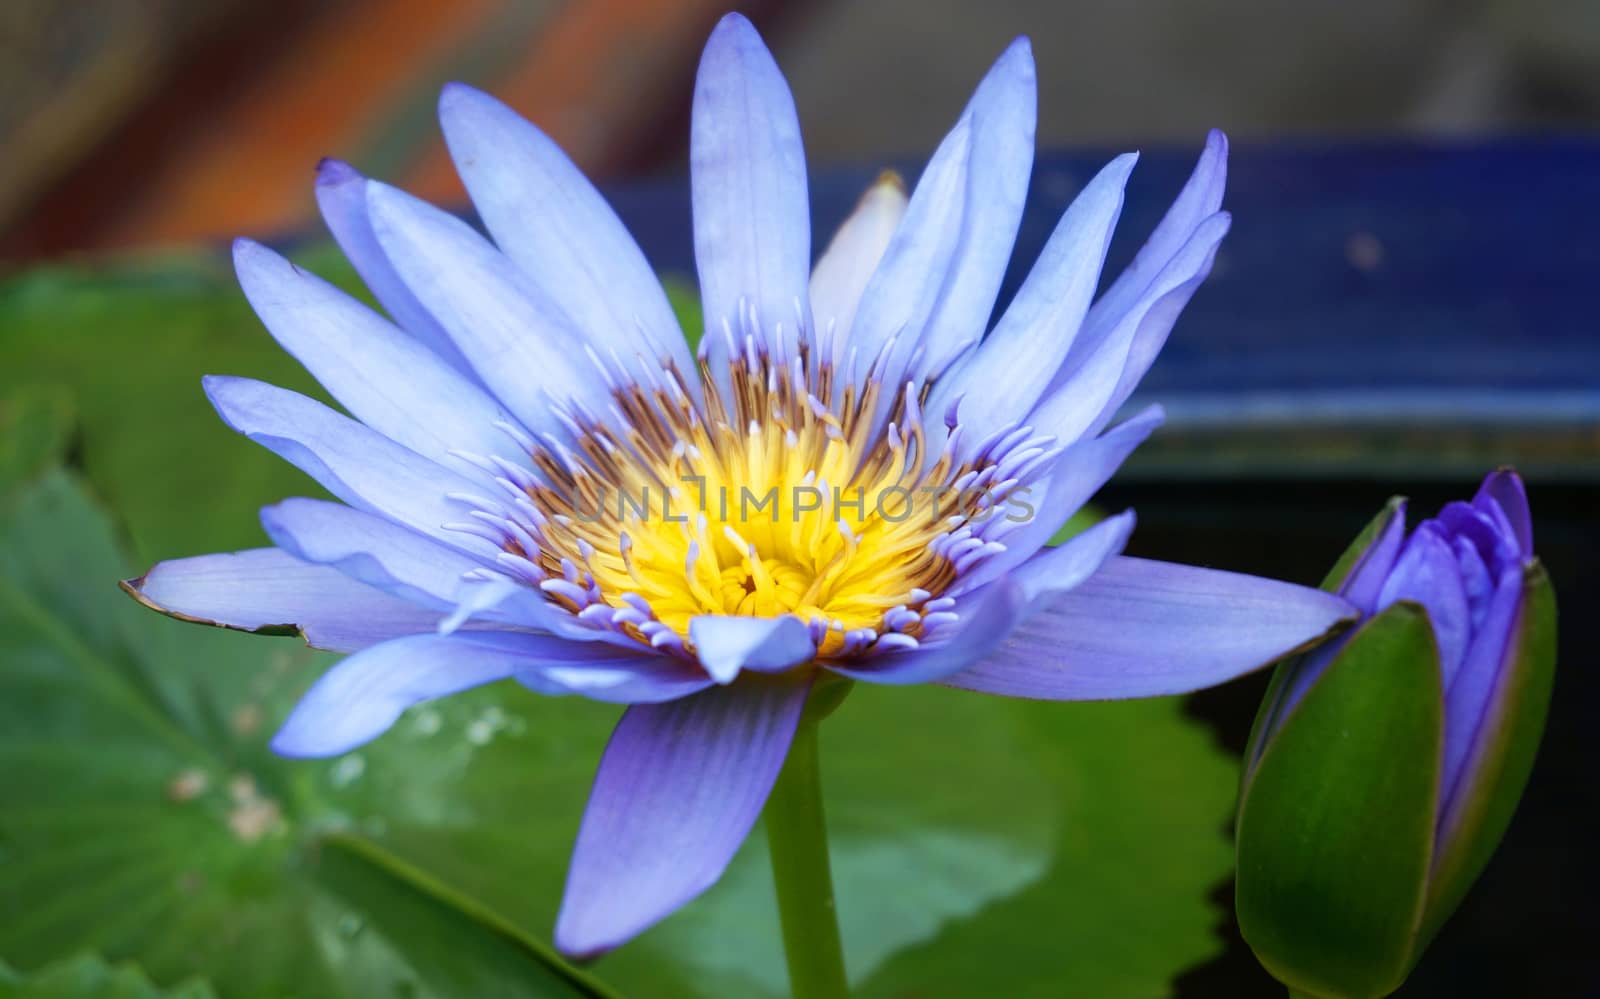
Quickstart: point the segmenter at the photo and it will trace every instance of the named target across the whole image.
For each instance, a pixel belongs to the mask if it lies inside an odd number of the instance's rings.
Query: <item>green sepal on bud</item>
[[[1242,800],[1238,820],[1237,912],[1241,929],[1265,967],[1281,981],[1313,996],[1383,996],[1400,985],[1407,973],[1425,899],[1432,853],[1443,727],[1442,693],[1431,631],[1420,607],[1399,603],[1365,624],[1298,704],[1257,763]]]
[[[1443,763],[1448,710],[1438,649],[1425,607],[1403,600],[1371,614],[1346,637],[1281,665],[1275,675],[1251,734],[1237,820],[1237,914],[1241,931],[1263,965],[1295,995],[1333,999],[1386,996],[1399,987],[1485,866],[1508,826],[1533,764],[1550,697],[1555,661],[1555,604],[1548,577],[1531,557],[1521,568],[1522,587],[1514,621],[1503,635],[1486,637],[1505,651],[1453,797]],[[1323,587],[1342,592],[1385,535],[1396,541],[1404,527],[1404,504],[1396,500],[1385,509],[1342,557]]]

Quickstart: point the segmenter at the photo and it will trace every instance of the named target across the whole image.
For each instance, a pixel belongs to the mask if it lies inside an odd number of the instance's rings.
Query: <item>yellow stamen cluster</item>
[[[583,610],[573,588],[614,608],[639,608],[641,597],[653,619],[687,642],[690,621],[699,615],[799,616],[820,633],[819,656],[849,651],[851,632],[883,632],[885,613],[900,607],[914,612],[950,585],[954,568],[932,542],[987,503],[983,497],[948,494],[958,471],[945,449],[931,460],[914,392],[896,398],[885,422],[872,419],[882,400],[873,380],[862,392],[845,385],[834,401],[834,380],[828,366],[797,357],[787,366],[748,356],[736,359],[722,387],[702,364],[703,409],[690,400],[678,371],[653,388],[630,385],[614,393],[621,420],[585,428],[576,452],[543,449],[533,457],[543,482],[527,491],[541,515],[536,552],[524,552],[549,578],[567,580],[566,592],[546,591],[574,612]],[[895,628],[916,638],[915,615],[901,610]],[[647,642],[652,632],[630,624],[624,629]]]

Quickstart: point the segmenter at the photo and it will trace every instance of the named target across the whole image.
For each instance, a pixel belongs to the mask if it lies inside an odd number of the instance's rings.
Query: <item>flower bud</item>
[[[1534,555],[1525,491],[1514,471],[1491,473],[1471,503],[1454,502],[1406,535],[1404,502],[1394,500],[1347,552],[1325,584],[1359,607],[1364,617],[1346,636],[1280,666],[1258,715],[1246,755],[1237,826],[1237,912],[1241,930],[1265,968],[1297,994],[1328,997],[1384,996],[1397,989],[1485,865],[1506,829],[1529,774],[1547,711],[1555,660],[1555,603],[1547,576]]]

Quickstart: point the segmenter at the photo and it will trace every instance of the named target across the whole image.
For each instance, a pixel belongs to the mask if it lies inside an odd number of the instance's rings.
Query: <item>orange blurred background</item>
[[[1040,145],[1132,147],[1162,141],[1194,148],[1211,125],[1246,140],[1298,135],[1474,135],[1533,129],[1594,129],[1600,122],[1600,4],[1590,0],[1363,0],[1286,4],[1276,0],[522,0],[8,0],[0,5],[0,267],[68,254],[252,234],[265,238],[314,229],[312,178],[317,160],[329,154],[443,204],[463,205],[433,117],[438,87],[455,78],[488,89],[547,129],[591,175],[610,180],[682,165],[695,64],[710,26],[728,9],[744,10],[764,33],[795,88],[812,166],[844,161],[870,166],[931,150],[988,64],[1017,33],[1031,35],[1039,64]]]
[[[455,78],[489,89],[541,124],[586,170],[601,177],[643,169],[677,151],[700,46],[728,0],[345,0],[339,2],[220,0],[214,5],[172,3],[41,5],[36,23],[11,26],[36,31],[30,92],[6,91],[36,105],[10,125],[0,197],[0,257],[11,259],[295,230],[313,222],[312,170],[323,155],[338,155],[432,200],[453,204],[464,198],[433,120],[438,86]],[[761,2],[733,5],[761,17]]]

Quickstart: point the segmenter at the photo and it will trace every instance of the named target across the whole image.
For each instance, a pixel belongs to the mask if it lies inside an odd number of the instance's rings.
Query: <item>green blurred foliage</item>
[[[764,837],[755,834],[711,892],[584,973],[563,963],[548,947],[571,844],[616,708],[499,685],[415,708],[381,739],[336,761],[277,760],[265,743],[296,697],[333,660],[289,640],[210,630],[158,617],[119,594],[114,583],[160,558],[263,544],[255,509],[285,496],[318,492],[303,475],[223,428],[197,384],[203,372],[241,373],[315,392],[254,320],[219,261],[191,258],[113,271],[59,269],[19,276],[0,290],[0,426],[40,442],[0,450],[0,958],[29,971],[89,950],[143,967],[157,984],[206,978],[219,995],[782,995],[785,981]],[[861,689],[823,727],[823,758],[839,905],[852,981],[863,995],[1165,995],[1172,976],[1220,951],[1209,893],[1227,874],[1231,856],[1225,837],[1237,766],[1172,699],[1104,706],[1025,703],[942,689]],[[316,248],[296,258],[329,275],[329,254]],[[50,468],[66,447],[70,471]]]
[[[215,994],[205,982],[188,982],[167,990],[153,985],[142,970],[134,965],[110,966],[94,954],[81,954],[50,965],[28,975],[19,974],[0,961],[0,999],[71,999],[75,997],[92,996],[102,999],[214,999]]]
[[[0,954],[25,969],[91,947],[118,960],[135,959],[161,983],[204,975],[225,995],[592,995],[541,943],[505,930],[392,868],[392,859],[359,843],[365,817],[346,813],[337,790],[352,774],[349,760],[304,771],[265,752],[264,730],[329,661],[286,642],[250,642],[248,636],[186,627],[145,612],[114,588],[128,568],[105,516],[67,474],[54,472],[8,495],[0,515],[0,752],[0,819]]]

